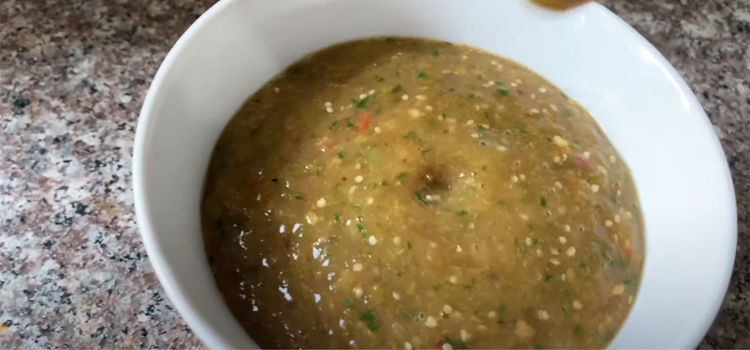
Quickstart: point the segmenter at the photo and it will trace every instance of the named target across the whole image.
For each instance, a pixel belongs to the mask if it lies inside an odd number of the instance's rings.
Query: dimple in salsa
[[[301,59],[250,97],[229,123],[217,143],[208,170],[201,210],[205,250],[216,282],[234,316],[257,343],[263,348],[602,348],[610,342],[626,319],[637,292],[644,259],[644,231],[635,186],[626,166],[590,114],[548,81],[517,63],[471,47],[423,39],[379,37],[335,45]]]

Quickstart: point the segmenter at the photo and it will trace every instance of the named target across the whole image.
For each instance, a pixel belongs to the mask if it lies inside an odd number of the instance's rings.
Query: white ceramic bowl
[[[595,3],[564,14],[550,13],[518,0],[224,0],[215,5],[193,24],[170,51],[150,87],[138,124],[134,156],[135,203],[139,226],[149,258],[167,294],[195,333],[211,348],[240,348],[257,347],[230,314],[216,288],[204,256],[199,221],[199,205],[204,178],[211,151],[223,127],[247,97],[276,74],[302,56],[338,42],[377,35],[393,35],[427,37],[479,47],[521,62],[556,84],[595,116],[633,172],[645,217],[647,254],[640,293],[625,324],[610,347],[615,348],[694,348],[711,323],[725,294],[734,258],[736,239],[736,210],[731,179],[722,149],[699,103],[679,75],[650,44],[616,16]]]

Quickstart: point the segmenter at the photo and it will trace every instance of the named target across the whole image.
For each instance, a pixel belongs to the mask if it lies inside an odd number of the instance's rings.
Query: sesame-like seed
[[[445,74],[451,74],[454,72],[451,70],[443,70],[442,73]]]
[[[553,142],[557,145],[561,147],[568,147],[569,145],[569,143],[565,139],[558,135],[554,135],[556,136],[553,136]]]
[[[394,291],[392,294],[393,298],[396,300],[400,300],[400,294]]]
[[[539,88],[539,92],[544,93],[548,90],[545,89],[547,88],[541,87]]]
[[[559,240],[561,244],[566,244],[567,240],[566,237],[562,236],[561,237],[560,235]]]
[[[326,202],[325,198],[320,198],[317,202],[317,207],[321,208],[326,206]]]
[[[431,248],[437,248],[438,244],[435,242],[430,242],[429,244]]]
[[[517,87],[517,84],[513,82],[510,84],[512,87]]]
[[[427,327],[433,328],[437,326],[437,320],[435,317],[431,316],[428,316],[424,323]]]
[[[351,186],[348,192],[349,195],[352,195],[355,191],[357,188],[357,187],[353,185],[354,186]]]
[[[595,184],[591,185],[591,188],[592,192],[597,193],[599,190],[600,186]]]
[[[562,185],[560,182],[555,182],[554,185],[554,187],[558,189],[562,189],[563,186]]]
[[[545,310],[539,310],[538,313],[539,320],[540,319],[544,321],[549,320],[550,317],[548,312]]]
[[[554,156],[553,161],[556,163],[560,162],[560,157],[558,156]]]
[[[564,225],[563,227],[566,232],[570,232],[571,231],[571,227],[568,225]]]
[[[583,307],[582,303],[576,300],[572,303],[574,309],[579,310],[581,310]]]
[[[560,261],[556,259],[550,259],[550,263],[552,263],[552,264],[557,266],[558,265],[560,264]]]
[[[433,109],[430,105],[426,105],[425,108],[425,109],[427,112],[431,112]]]
[[[625,285],[623,284],[618,284],[613,287],[612,292],[613,295],[621,295],[623,294],[625,289]]]
[[[523,181],[527,178],[526,177],[524,174],[520,174],[519,177],[520,180]]]
[[[628,219],[632,218],[633,215],[632,214],[630,211],[626,211],[625,214],[625,215]]]
[[[311,212],[308,212],[306,216],[307,220],[310,225],[314,225],[317,223],[318,219],[318,217],[314,212],[310,211]]]
[[[608,227],[609,227],[613,226],[613,222],[610,220],[606,220],[605,222],[605,226]]]
[[[463,251],[460,245],[457,245],[456,248],[456,252],[460,253],[464,252]]]
[[[591,154],[590,153],[589,151],[585,151],[583,154],[583,156],[585,159],[589,159]]]
[[[536,251],[536,255],[539,257],[542,257],[543,255],[543,253],[541,249],[537,249]]]
[[[368,239],[369,244],[372,245],[376,245],[377,243],[377,238],[374,236],[370,236]]]
[[[517,176],[513,175],[512,177],[511,175],[511,181],[515,183],[516,182],[518,182],[519,178]]]
[[[533,109],[530,109],[530,112],[533,114],[538,114],[539,112],[539,110],[535,108],[531,108]]]
[[[398,236],[397,236],[393,238],[393,243],[396,245],[400,245],[402,241],[400,240],[402,239]]]
[[[443,350],[453,350],[453,346],[449,343],[447,342],[443,344],[442,347]]]
[[[329,107],[333,106],[331,105],[333,104],[329,101],[326,101],[324,104],[324,106]]]
[[[530,99],[536,99],[536,94],[534,94],[532,93],[530,97],[532,98]]]
[[[455,284],[459,283],[458,282],[458,277],[454,275],[450,276],[449,279],[450,283]]]
[[[371,90],[367,93],[370,95],[373,95],[375,92],[375,90]]]
[[[366,201],[368,205],[369,204],[373,204],[374,200],[373,197],[368,197]]]
[[[364,270],[363,269],[363,265],[361,263],[358,263],[354,264],[352,269],[356,272]]]
[[[472,120],[468,120],[466,124],[469,126],[471,126],[475,124],[476,123]]]
[[[443,311],[444,313],[449,315],[453,313],[453,308],[449,305],[447,304],[443,306]]]
[[[382,130],[380,127],[376,127],[375,126],[374,131],[379,134],[380,132],[381,134]]]
[[[528,236],[525,240],[525,243],[529,246],[531,246],[533,242],[531,238],[529,237]]]
[[[275,93],[279,93],[280,91],[281,90],[277,87],[274,88]]]
[[[363,291],[362,287],[358,286],[353,289],[353,291],[354,293],[357,298],[361,297],[363,295]]]
[[[418,94],[420,95],[416,95],[415,97],[417,100],[424,101],[426,100],[426,96],[424,95]]]
[[[479,134],[477,133],[471,133],[470,136],[471,134],[472,138],[478,138],[479,136]]]
[[[462,341],[466,342],[470,340],[471,339],[471,335],[465,329],[461,329],[460,332],[460,337]]]
[[[487,316],[489,317],[487,318],[493,319],[497,317],[497,313],[494,311],[490,311],[491,312],[488,312]]]
[[[361,183],[363,181],[363,177],[360,175],[359,175],[355,177],[355,182],[357,183]]]
[[[477,325],[477,330],[478,330],[483,332],[487,330],[487,327],[484,325],[479,325],[478,327]]]
[[[550,253],[553,255],[559,255],[560,251],[559,252],[559,248],[550,248]]]
[[[632,304],[633,300],[634,300],[632,295],[631,294],[628,298],[628,303],[629,305]]]
[[[613,218],[615,223],[620,223],[621,221],[621,220],[620,216],[616,214]]]
[[[364,93],[363,93],[359,95],[359,98],[360,100],[366,98],[368,95]]]
[[[328,106],[327,108],[326,106],[326,112],[329,113],[333,113],[333,111],[334,111],[332,107]]]
[[[407,350],[412,350],[413,348],[410,342],[405,342],[404,344],[404,348]]]
[[[575,255],[576,251],[576,248],[571,246],[566,251],[566,255],[571,256],[571,257]]]
[[[609,161],[614,164],[615,162],[616,164],[616,157],[612,155],[609,156]]]
[[[500,145],[495,148],[502,152],[508,151],[506,150],[508,149],[504,146]]]
[[[495,61],[491,61],[491,65],[497,65],[497,62]]]
[[[402,100],[408,100],[409,96],[407,94],[403,94],[405,95],[402,95]]]

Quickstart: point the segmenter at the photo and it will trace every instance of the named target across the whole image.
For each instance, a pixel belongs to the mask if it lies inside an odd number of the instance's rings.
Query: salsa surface
[[[517,63],[471,47],[423,39],[379,37],[339,44],[303,58],[251,96],[220,136],[209,167],[201,209],[205,250],[217,284],[233,314],[262,348],[603,348],[612,340],[627,316],[637,292],[644,259],[644,231],[635,187],[628,169],[597,124],[584,109],[543,78]]]

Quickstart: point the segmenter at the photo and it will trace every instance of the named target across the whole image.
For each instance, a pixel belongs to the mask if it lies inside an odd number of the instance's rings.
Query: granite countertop
[[[0,2],[0,218],[0,348],[193,348],[204,347],[165,298],[141,243],[134,216],[131,171],[133,141],[138,113],[153,75],[172,44],[191,23],[212,4],[212,0],[69,0],[6,0]],[[750,233],[748,212],[750,187],[750,0],[611,0],[606,4],[651,41],[681,73],[705,108],[723,145],[733,176],[738,203],[739,231],[737,255],[731,283],[721,310],[700,348],[750,348]]]

